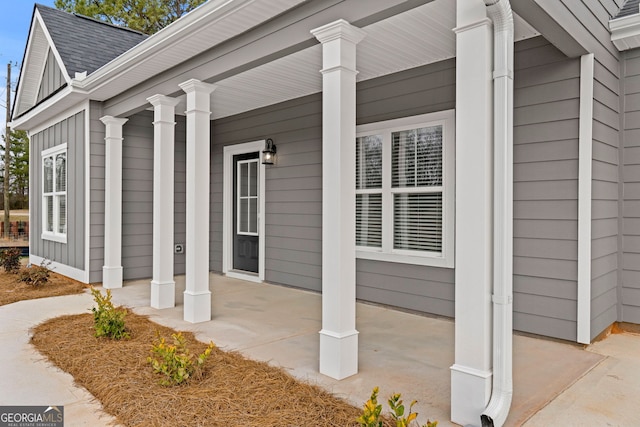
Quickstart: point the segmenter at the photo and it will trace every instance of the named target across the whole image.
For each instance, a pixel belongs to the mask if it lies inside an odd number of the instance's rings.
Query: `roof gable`
[[[139,32],[112,25],[79,15],[69,13],[38,4],[36,7],[69,76],[73,77],[77,73],[86,72],[88,75],[139,43],[144,40],[147,36]]]
[[[58,88],[68,85],[77,73],[89,75],[101,67],[144,40],[147,36],[138,32],[106,23],[82,16],[69,13],[38,4],[35,4],[34,10],[21,70],[13,112],[13,118],[18,117],[47,98],[39,96],[46,67],[58,67],[63,81]]]

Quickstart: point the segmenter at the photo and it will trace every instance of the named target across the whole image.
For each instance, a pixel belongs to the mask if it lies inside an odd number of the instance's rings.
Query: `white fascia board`
[[[18,130],[28,130],[31,134],[35,134],[34,129],[42,127],[42,125],[50,122],[60,115],[65,113],[69,109],[81,102],[87,101],[87,96],[67,86],[57,94],[37,106],[30,111],[9,123],[10,128]]]
[[[71,79],[67,72],[66,68],[49,32],[42,18],[37,9],[35,9],[34,19],[39,22],[43,30],[44,34],[55,57],[66,83],[69,84],[71,83]]]
[[[92,91],[110,82],[129,70],[133,65],[137,65],[171,47],[184,39],[184,34],[192,34],[202,28],[209,25],[214,21],[221,19],[254,2],[254,0],[210,0],[160,31],[154,34],[131,49],[103,66],[82,80],[72,80],[71,85],[78,88]]]
[[[640,47],[640,13],[612,20],[609,21],[609,27],[611,34],[611,39],[613,43],[619,51],[622,51]]]

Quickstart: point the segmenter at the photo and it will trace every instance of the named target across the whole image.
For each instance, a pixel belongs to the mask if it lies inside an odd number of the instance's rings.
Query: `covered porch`
[[[150,288],[148,280],[126,282],[124,288],[112,290],[114,302],[133,307],[137,313],[149,315],[153,321],[181,330],[193,331],[204,342],[212,340],[222,349],[239,351],[249,358],[264,361],[283,368],[297,378],[319,385],[360,407],[367,399],[373,387],[379,386],[381,401],[394,392],[401,392],[406,401],[418,400],[416,407],[421,424],[427,419],[438,420],[440,426],[456,425],[450,422],[450,368],[454,360],[454,324],[452,320],[418,315],[378,305],[358,303],[356,309],[359,334],[359,373],[339,381],[318,373],[318,333],[321,323],[321,294],[279,286],[254,283],[211,273],[212,308],[216,314],[216,320],[194,324],[183,320],[180,297],[176,307],[159,311],[149,307]],[[520,426],[603,360],[603,356],[586,351],[576,345],[520,335],[514,335],[514,394],[512,407],[505,426]],[[184,291],[185,286],[184,276],[176,276],[176,289]]]

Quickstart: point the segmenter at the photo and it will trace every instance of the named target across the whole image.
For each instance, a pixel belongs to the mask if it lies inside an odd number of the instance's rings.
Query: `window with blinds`
[[[435,113],[358,126],[356,142],[356,244],[359,257],[387,261],[453,267],[453,215],[453,181],[455,174],[454,147],[454,112],[450,111]]]
[[[393,201],[394,222],[393,233],[394,249],[437,252],[442,251],[442,125],[392,132],[392,170],[391,179],[394,196]]]
[[[67,147],[65,143],[42,152],[42,169],[43,227],[42,238],[62,242],[66,242],[67,227]]]
[[[378,135],[371,135],[357,138],[356,143],[356,245],[367,247],[382,247],[382,137]]]

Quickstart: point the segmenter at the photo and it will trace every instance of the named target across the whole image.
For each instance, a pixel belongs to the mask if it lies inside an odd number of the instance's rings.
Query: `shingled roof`
[[[62,11],[39,4],[35,4],[37,8],[70,77],[74,78],[76,72],[82,72],[86,71],[88,75],[144,40],[147,36],[139,32],[105,23],[94,19]]]
[[[620,10],[616,18],[620,18],[640,13],[640,0],[627,0],[623,6]]]

